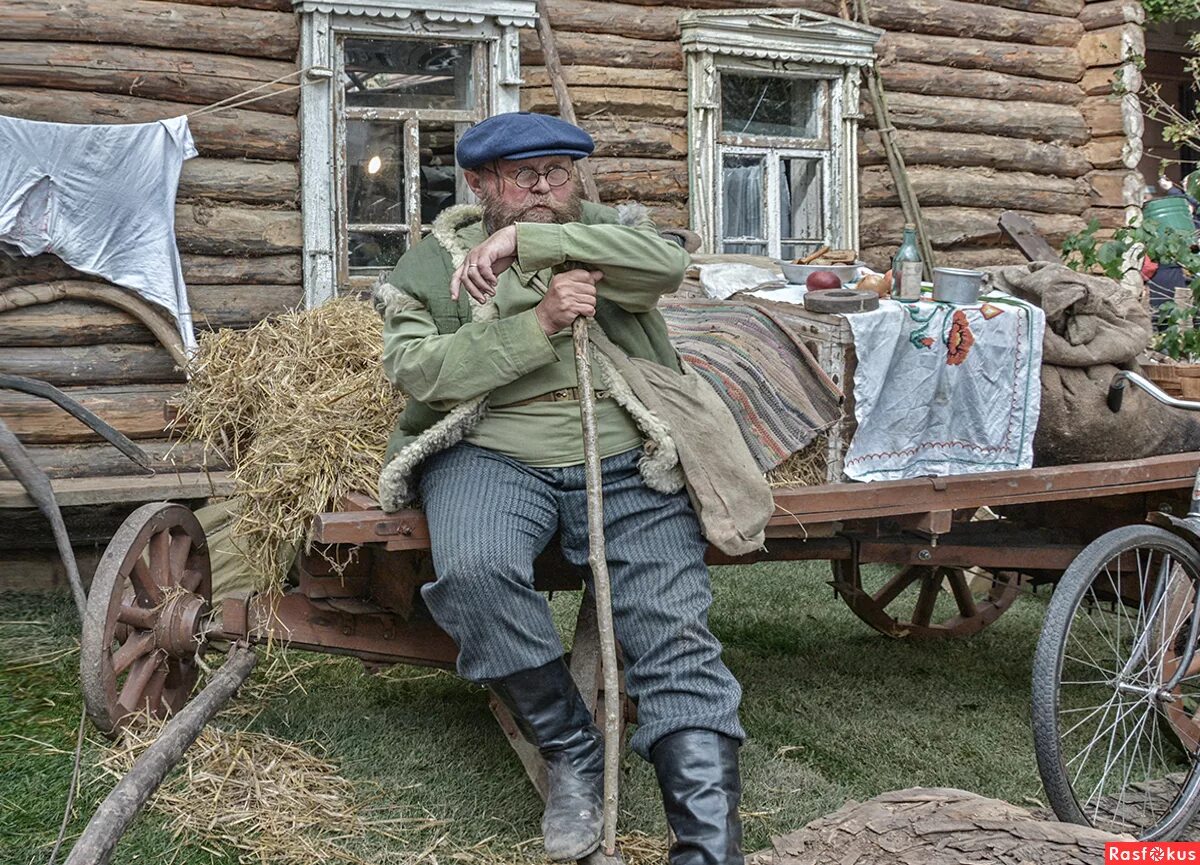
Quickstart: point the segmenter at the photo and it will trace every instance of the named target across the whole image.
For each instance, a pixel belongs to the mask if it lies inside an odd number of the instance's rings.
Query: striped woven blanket
[[[768,472],[810,443],[816,435],[834,424],[840,416],[840,392],[819,367],[811,353],[789,329],[766,310],[746,303],[732,302],[662,300],[658,306],[667,323],[671,340],[682,357],[710,382],[734,414],[744,438],[762,471]]]

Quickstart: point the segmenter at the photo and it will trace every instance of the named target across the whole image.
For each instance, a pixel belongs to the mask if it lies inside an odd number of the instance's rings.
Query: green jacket
[[[584,203],[582,221],[566,225],[518,224],[518,261],[501,276],[496,297],[480,306],[463,291],[456,302],[449,297],[450,276],[468,251],[486,238],[478,207],[450,208],[435,221],[433,234],[408,251],[374,296],[384,320],[383,364],[387,377],[411,397],[391,436],[381,479],[381,507],[396,511],[415,499],[414,474],[426,457],[456,443],[480,420],[493,396],[498,404],[515,402],[576,383],[561,380],[567,372],[533,314],[533,306],[553,273],[580,264],[606,273],[597,286],[596,325],[629,356],[651,361],[679,373],[679,362],[656,304],[659,297],[677,289],[689,260],[687,253],[660,237],[651,220],[631,209],[625,217],[613,208]],[[668,431],[627,388],[609,380],[608,387],[651,442],[641,470],[649,485],[664,492],[682,488],[677,456]]]

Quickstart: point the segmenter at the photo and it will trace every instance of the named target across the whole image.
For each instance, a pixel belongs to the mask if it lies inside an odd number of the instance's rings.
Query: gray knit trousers
[[[422,469],[421,492],[431,535],[436,581],[423,587],[422,595],[435,620],[459,645],[458,672],[467,679],[484,683],[545,664],[564,654],[545,596],[533,589],[533,561],[558,531],[566,560],[586,568],[588,543],[584,466],[534,468],[487,449],[461,443],[428,459]],[[648,489],[637,470],[638,449],[602,460],[605,536],[616,634],[625,655],[626,692],[637,703],[639,723],[630,746],[645,759],[656,740],[683,729],[709,729],[740,740],[746,737],[737,716],[742,689],[720,658],[721,646],[706,624],[712,597],[698,520],[685,492],[667,495]]]

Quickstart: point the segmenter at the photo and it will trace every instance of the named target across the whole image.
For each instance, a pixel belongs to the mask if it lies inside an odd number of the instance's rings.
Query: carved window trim
[[[681,40],[687,68],[689,93],[689,194],[692,227],[700,234],[704,251],[719,252],[723,153],[750,147],[770,154],[775,161],[786,150],[796,150],[799,142],[744,141],[721,131],[720,77],[722,73],[735,72],[774,76],[820,78],[830,82],[828,148],[820,148],[826,188],[824,210],[830,245],[857,249],[859,232],[857,155],[860,75],[874,61],[875,47],[883,30],[799,9],[763,9],[686,13],[681,16]],[[768,255],[779,257],[780,239],[778,235],[779,199],[777,189],[768,189],[765,218],[770,226]]]
[[[537,17],[535,0],[299,0],[293,4],[301,23],[300,68],[308,70],[301,94],[299,121],[301,140],[301,198],[303,233],[303,283],[306,308],[317,306],[337,296],[339,291],[361,287],[346,271],[347,229],[341,192],[343,172],[341,150],[346,112],[341,108],[338,79],[340,40],[347,36],[383,38],[427,38],[475,43],[472,68],[481,97],[475,113],[483,116],[519,110],[520,65],[519,30],[536,26]],[[414,158],[406,160],[406,193],[412,196],[419,165]],[[411,146],[417,130],[416,116],[403,118],[407,142]],[[460,183],[460,198],[466,195],[465,186]],[[411,234],[419,228],[410,225],[405,228]]]

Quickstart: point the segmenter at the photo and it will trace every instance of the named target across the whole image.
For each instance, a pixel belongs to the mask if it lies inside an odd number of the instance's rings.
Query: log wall
[[[289,0],[198,0],[194,3],[139,0],[11,0],[0,7],[0,114],[38,120],[79,123],[143,122],[181,115],[295,72],[300,30]],[[200,157],[185,162],[178,193],[175,229],[197,328],[245,327],[301,303],[298,95],[286,82],[268,88],[277,94],[241,108],[200,115],[189,122]],[[164,432],[164,403],[184,379],[147,328],[129,314],[101,304],[67,300],[0,313],[0,370],[47,380],[61,387],[140,444],[162,465],[193,471],[206,462],[196,447],[171,447]],[[29,446],[36,461],[55,477],[131,474],[131,466],[121,455],[47,401],[0,389],[0,415]],[[0,291],[63,279],[94,279],[71,270],[54,256],[12,259],[0,254]]]
[[[1109,96],[1106,81],[1137,43],[1141,20],[1136,0],[868,0],[872,24],[888,30],[879,47],[892,119],[941,264],[966,266],[1024,260],[997,228],[998,215],[1007,208],[1025,213],[1055,244],[1096,216],[1106,225],[1120,224],[1132,180],[1126,167],[1128,137],[1139,133],[1121,102]],[[769,4],[734,0],[673,0],[669,5],[643,0],[548,0],[549,13],[578,117],[597,139],[598,188],[604,201],[640,197],[663,222],[687,221],[687,82],[678,41],[678,17],[683,10],[783,6],[837,15],[834,0],[786,0]],[[861,244],[866,259],[879,267],[898,245],[903,219],[869,108],[864,107],[860,146]],[[556,108],[535,36],[529,33],[521,48],[527,86],[523,90],[523,108],[551,112]]]
[[[1020,260],[995,226],[1002,209],[1025,212],[1054,243],[1097,216],[1105,226],[1119,225],[1140,179],[1133,175],[1141,118],[1111,92],[1111,78],[1141,46],[1141,9],[1134,0],[870,0],[872,23],[889,30],[879,48],[892,117],[941,262],[967,266]],[[140,122],[182,114],[295,71],[299,31],[289,0],[10,0],[0,8],[0,114],[64,122]],[[201,156],[185,164],[175,219],[185,275],[199,327],[245,327],[301,301],[297,94],[276,84],[277,95],[241,108],[196,117],[191,126]],[[547,5],[578,116],[598,142],[593,164],[602,199],[645,201],[663,224],[688,224],[687,86],[677,22],[683,10],[784,6],[837,14],[838,0],[670,0],[549,0]],[[77,300],[0,314],[0,368],[59,382],[128,434],[165,454],[161,404],[182,379],[146,328],[125,313]],[[50,405],[0,390],[0,410],[48,469],[60,475],[124,473],[123,461],[99,456],[106,446]],[[902,217],[869,110],[861,130],[862,248],[868,260],[881,265],[897,246]],[[13,260],[0,255],[0,289],[64,279],[85,279],[51,256]],[[523,107],[553,113],[556,106],[534,33],[522,34]],[[199,463],[195,449],[175,453],[185,468]]]

